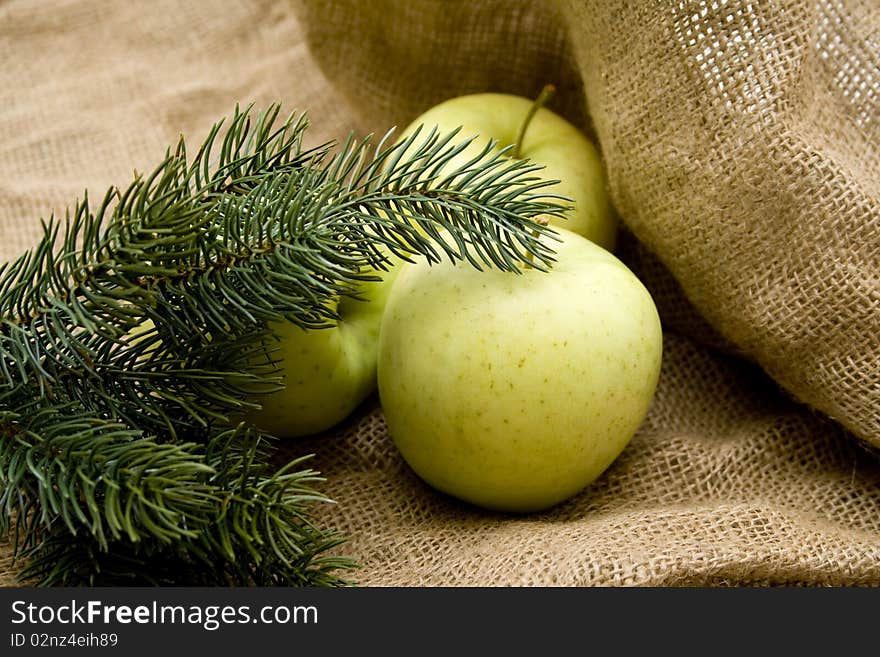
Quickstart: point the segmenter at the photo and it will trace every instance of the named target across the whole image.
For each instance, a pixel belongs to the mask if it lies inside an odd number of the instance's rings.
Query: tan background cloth
[[[785,13],[737,0],[681,3],[562,3],[557,7],[526,1],[437,2],[402,0],[281,3],[268,0],[160,0],[146,4],[71,0],[19,1],[0,3],[0,7],[0,259],[10,258],[34,242],[40,218],[60,212],[87,188],[94,197],[156,163],[179,132],[198,142],[213,122],[239,104],[277,102],[312,113],[311,141],[402,125],[435,102],[463,92],[493,90],[533,95],[550,76],[561,90],[554,107],[599,140],[608,163],[615,202],[637,239],[625,234],[619,252],[654,292],[666,329],[662,378],[649,416],[629,447],[595,485],[551,512],[515,517],[477,511],[430,491],[406,468],[388,439],[375,398],[334,435],[286,445],[283,453],[317,452],[316,465],[328,477],[322,489],[339,503],[321,510],[321,519],[352,536],[342,550],[362,563],[354,581],[367,585],[519,585],[880,584],[880,464],[865,444],[879,444],[878,141],[878,20],[869,3],[789,2]],[[838,19],[848,11],[858,11],[859,21]],[[1,581],[15,583],[8,567]]]

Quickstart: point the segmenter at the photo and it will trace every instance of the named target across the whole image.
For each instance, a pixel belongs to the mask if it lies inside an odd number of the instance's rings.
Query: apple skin
[[[574,208],[565,219],[551,218],[551,223],[581,235],[613,252],[616,243],[617,219],[608,195],[604,165],[594,144],[576,127],[549,109],[542,107],[536,112],[526,132],[518,155],[546,168],[534,174],[543,179],[561,181],[539,192],[561,194],[572,199]],[[483,93],[455,97],[434,106],[411,123],[402,133],[402,138],[410,135],[423,124],[421,138],[435,125],[443,135],[461,126],[455,140],[460,141],[477,136],[468,148],[451,160],[443,170],[446,174],[477,156],[491,139],[497,140],[497,150],[516,142],[523,122],[533,104],[533,100],[510,94]]]
[[[637,277],[611,253],[578,235],[557,228],[562,243],[552,242],[558,258],[550,272],[529,268],[519,274],[494,270],[480,272],[467,263],[430,265],[423,259],[402,267],[387,302],[381,326],[378,359],[378,389],[389,433],[409,466],[431,487],[486,509],[515,512],[535,512],[562,502],[593,482],[620,454],[644,419],[655,391],[661,365],[662,333],[653,299]]]
[[[355,408],[377,389],[377,346],[382,312],[400,266],[395,266],[387,271],[377,271],[383,280],[364,282],[358,291],[364,300],[342,298],[337,308],[340,318],[336,325],[326,328],[305,330],[290,322],[276,323],[271,326],[280,339],[271,357],[279,360],[276,366],[283,377],[284,388],[260,399],[263,408],[248,415],[248,419],[261,429],[280,438],[293,438],[319,433],[331,428],[349,416]]]

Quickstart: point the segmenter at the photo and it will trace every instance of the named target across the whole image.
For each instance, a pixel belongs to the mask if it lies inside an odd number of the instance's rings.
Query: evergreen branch
[[[35,412],[32,421],[13,440],[8,436],[0,445],[0,462],[8,463],[2,503],[6,519],[16,518],[18,532],[29,539],[19,546],[28,557],[37,557],[25,576],[42,578],[46,584],[63,584],[78,580],[92,583],[102,576],[97,570],[88,577],[75,576],[83,567],[111,566],[102,559],[82,562],[83,551],[131,564],[149,554],[176,554],[174,569],[177,584],[185,581],[245,584],[281,583],[290,584],[339,583],[329,571],[352,567],[348,560],[320,555],[341,542],[339,535],[316,528],[303,511],[307,504],[330,501],[309,486],[322,480],[315,471],[299,468],[307,457],[296,459],[280,470],[270,473],[265,439],[254,428],[244,427],[218,432],[202,447],[193,444],[159,445],[149,440],[140,440],[131,431],[86,417],[71,417],[60,408]],[[128,572],[127,579],[145,582],[156,576],[145,561],[143,569]],[[71,550],[70,558],[61,558],[63,550]]]
[[[14,515],[21,522],[46,526],[59,520],[73,536],[84,530],[89,532],[100,546],[106,547],[109,538],[118,539],[124,535],[135,542],[147,526],[153,537],[166,542],[192,535],[195,530],[180,522],[216,505],[212,490],[202,482],[211,471],[193,451],[199,447],[191,444],[161,445],[141,437],[140,432],[121,424],[73,412],[69,404],[64,407],[23,408],[24,414],[0,414],[0,425],[5,428],[4,440],[0,444],[0,462],[8,465],[3,471],[4,489],[0,497],[5,521]]]

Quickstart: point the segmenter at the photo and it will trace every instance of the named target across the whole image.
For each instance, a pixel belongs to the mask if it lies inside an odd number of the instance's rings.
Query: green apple
[[[276,322],[270,326],[278,339],[266,361],[255,365],[271,365],[281,377],[284,388],[267,395],[254,396],[254,401],[261,403],[261,408],[235,420],[247,419],[263,430],[282,438],[293,438],[322,432],[341,422],[363,401],[377,389],[377,344],[381,318],[387,298],[399,268],[395,263],[402,262],[395,258],[387,271],[373,271],[382,280],[362,282],[358,290],[359,299],[346,297],[339,300],[336,310],[340,318],[336,324],[328,328],[305,330],[290,322]],[[153,321],[146,319],[128,333],[128,341],[133,345],[153,333]],[[148,358],[156,346],[147,349],[139,358]]]
[[[385,272],[377,272],[383,280],[364,282],[359,291],[360,299],[342,298],[336,308],[340,319],[333,327],[305,330],[289,322],[277,323],[271,327],[280,338],[277,348],[271,355],[282,378],[284,388],[261,399],[262,409],[249,415],[248,419],[264,430],[281,438],[293,438],[325,431],[343,420],[376,389],[377,345],[380,324],[384,306],[399,268],[395,266]]]
[[[550,222],[581,235],[612,251],[615,245],[617,222],[608,194],[604,165],[595,146],[579,129],[551,110],[539,106],[532,116],[537,101],[510,94],[482,93],[452,98],[429,109],[404,130],[402,137],[410,135],[421,125],[424,133],[434,127],[444,134],[461,127],[455,139],[463,141],[475,136],[469,147],[450,161],[443,171],[447,173],[471,160],[492,140],[497,141],[497,150],[514,144],[516,155],[545,167],[536,174],[544,179],[559,180],[557,184],[541,191],[567,196],[573,201],[573,209],[564,220],[554,219]]]
[[[561,242],[553,242],[557,260],[549,272],[529,267],[520,272],[480,271],[465,263],[428,264],[423,258],[402,267],[388,299],[381,326],[378,356],[378,388],[389,434],[412,469],[433,488],[487,509],[521,512],[541,510],[565,500],[593,482],[620,454],[644,419],[655,391],[661,364],[662,338],[660,321],[652,298],[638,278],[611,253],[571,231],[556,229]]]

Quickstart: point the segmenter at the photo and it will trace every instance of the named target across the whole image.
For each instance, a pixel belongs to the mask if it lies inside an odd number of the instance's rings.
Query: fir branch
[[[93,532],[73,541],[67,527],[51,524],[43,531],[39,541],[25,547],[23,555],[28,564],[21,576],[37,580],[42,585],[235,585],[337,586],[345,583],[336,573],[353,567],[349,559],[324,554],[344,541],[339,534],[316,527],[305,511],[307,504],[331,501],[311,487],[322,480],[316,471],[302,467],[309,455],[295,460],[270,474],[265,439],[252,429],[241,428],[223,432],[209,441],[201,466],[208,475],[198,484],[210,493],[190,505],[194,506],[185,519],[190,530],[173,540],[127,540],[123,537],[103,543]],[[186,499],[188,490],[184,487],[168,493]]]
[[[249,109],[235,113],[224,135],[216,124],[190,163],[183,137],[149,176],[138,175],[125,190],[110,189],[94,211],[87,196],[60,222],[50,218],[38,246],[0,269],[0,504],[18,519],[8,529],[31,559],[30,571],[47,584],[87,581],[140,564],[136,572],[192,572],[194,581],[211,581],[218,560],[223,581],[239,583],[338,583],[334,571],[351,564],[324,555],[341,538],[310,523],[308,508],[329,500],[309,487],[317,473],[269,471],[265,435],[233,420],[279,384],[266,367],[273,337],[268,326],[284,318],[306,329],[332,326],[339,297],[356,296],[358,285],[398,259],[421,254],[435,261],[443,256],[512,271],[524,264],[543,269],[552,263],[552,249],[536,238],[549,231],[537,218],[563,214],[562,199],[545,194],[530,162],[505,158],[492,144],[465,166],[441,176],[442,168],[467,146],[452,135],[416,134],[396,145],[349,139],[334,155],[330,144],[304,151],[305,116],[290,115],[278,125],[279,108],[275,105],[252,121]]]
[[[192,518],[202,508],[210,508],[218,502],[210,488],[203,483],[211,470],[198,455],[194,444],[162,445],[141,437],[141,433],[122,424],[71,412],[71,405],[51,407],[34,405],[34,411],[23,407],[20,414],[0,414],[0,426],[5,427],[4,439],[0,445],[0,462],[7,464],[4,474],[5,486],[0,501],[4,511],[4,521],[14,516],[21,523],[49,526],[53,521],[62,522],[72,535],[87,530],[101,547],[106,547],[109,538],[118,539],[124,535],[134,541],[138,540],[140,525],[150,526],[155,538],[167,542],[194,534],[197,529],[181,524],[181,518]]]
[[[158,444],[122,426],[71,413],[69,408],[34,411],[25,424],[20,417],[0,417],[8,431],[0,445],[0,462],[7,464],[5,491],[0,498],[5,520],[16,518],[16,533],[28,538],[19,546],[32,555],[45,554],[47,539],[82,536],[82,546],[70,546],[78,554],[81,549],[134,558],[145,551],[172,549],[185,556],[188,571],[205,570],[193,582],[216,570],[238,584],[262,581],[311,581],[315,564],[320,564],[319,579],[329,563],[336,568],[346,567],[345,559],[318,560],[317,555],[341,542],[337,535],[319,531],[302,511],[306,504],[330,501],[309,486],[321,480],[317,473],[308,469],[290,472],[307,458],[297,459],[278,471],[269,472],[267,441],[255,428],[243,426],[215,433],[204,446],[192,444]],[[46,572],[47,582],[70,575]],[[149,573],[130,573],[130,577],[148,577]],[[150,547],[140,546],[148,533]]]

